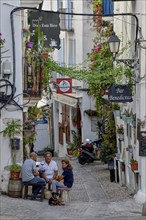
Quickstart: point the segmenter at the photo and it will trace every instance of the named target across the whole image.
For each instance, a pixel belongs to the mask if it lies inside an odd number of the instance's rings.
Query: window
[[[65,43],[64,39],[60,39],[60,45],[61,47],[58,52],[58,61],[60,65],[60,66],[64,66],[65,64]]]
[[[70,15],[67,15],[67,31],[71,31],[72,29],[72,17],[74,16]],[[71,0],[67,0],[67,12],[69,13],[73,13],[73,2]]]
[[[75,66],[76,64],[76,40],[74,39],[70,39],[69,42],[69,49],[68,54],[69,52],[68,65],[71,66]]]
[[[62,7],[63,9],[63,4],[62,0],[57,0],[57,8],[58,12]]]

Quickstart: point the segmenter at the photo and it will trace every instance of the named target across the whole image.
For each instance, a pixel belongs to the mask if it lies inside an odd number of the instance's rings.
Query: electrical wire
[[[2,105],[2,107],[6,106],[7,103],[10,103],[10,101],[19,106],[20,109],[22,109],[22,107],[20,107],[25,105],[20,105],[16,102],[15,102],[14,98],[12,99],[16,91],[15,86],[15,80],[16,80],[15,76],[16,68],[15,45],[15,41],[14,20],[14,13],[18,11],[24,10],[41,11],[48,13],[62,14],[66,15],[79,16],[87,16],[92,17],[92,19],[97,16],[100,17],[109,17],[126,16],[131,16],[135,18],[136,24],[135,23],[136,28],[135,45],[135,50],[136,52],[137,42],[139,26],[139,22],[138,17],[134,14],[130,13],[126,13],[110,14],[105,14],[107,15],[102,14],[98,14],[74,13],[67,12],[53,11],[48,11],[35,8],[27,7],[17,7],[13,9],[10,14],[11,25],[12,37],[13,55],[13,81],[12,92],[12,96],[10,100],[6,100],[8,101]],[[19,96],[20,94],[16,96],[15,97],[15,98]],[[89,21],[89,18],[88,19]]]

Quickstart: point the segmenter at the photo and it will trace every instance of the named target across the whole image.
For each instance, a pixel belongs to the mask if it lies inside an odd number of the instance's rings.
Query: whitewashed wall
[[[115,3],[115,13],[129,13],[129,12],[137,15],[139,21],[139,25],[141,29],[139,33],[138,37],[142,36],[146,41],[146,25],[145,27],[146,17],[145,15],[146,11],[146,2],[142,0],[137,0],[133,2],[127,2]],[[145,120],[146,112],[146,78],[144,77],[140,82],[136,84],[136,95],[134,96],[134,100],[131,106],[133,110],[133,112],[137,114],[137,117],[143,121]],[[140,181],[139,184],[140,189],[139,190],[135,197],[138,202],[145,202],[146,200],[146,170],[145,166],[146,162],[146,157],[139,157],[139,145],[138,140],[135,146],[134,144],[134,146],[133,153],[139,162]],[[120,21],[119,22],[116,18],[115,21],[115,32],[120,35],[121,31],[123,36],[122,38],[123,42],[125,42],[130,39],[133,42],[135,34],[135,25],[133,25],[135,22],[134,18],[125,16],[125,18]],[[140,47],[139,50],[139,59],[140,67],[138,71],[137,72],[141,78],[142,77],[144,76],[146,72],[146,50]],[[130,179],[129,171],[127,170],[130,168],[127,168],[126,178],[126,182],[127,186],[131,189],[132,185],[132,179]],[[126,152],[126,161],[128,167],[129,158],[128,153],[129,152]],[[123,144],[127,145],[126,139],[125,139]],[[146,131],[146,127],[142,129]],[[134,139],[130,142],[134,143]],[[125,44],[123,43],[122,47]],[[128,59],[128,54],[127,57]]]
[[[12,74],[12,75],[9,79],[11,83],[13,83],[12,79],[13,75],[13,65],[12,44],[12,38],[10,22],[10,12],[16,7],[20,4],[19,0],[15,1],[6,0],[2,0],[1,2],[0,0],[0,21],[1,19],[0,26],[0,31],[2,34],[2,38],[4,38],[6,42],[5,41],[5,46],[4,48],[10,50],[5,55],[10,57],[2,59],[2,63],[3,62],[7,59],[11,62]],[[16,43],[15,47],[16,55],[16,93],[15,95],[22,93],[22,55],[21,50],[22,52],[21,42],[22,38],[21,37],[21,17],[20,12],[16,12],[14,16],[15,37]],[[0,169],[1,173],[0,174],[2,182],[1,186],[3,191],[7,191],[8,177],[7,171],[4,171],[4,167],[11,163],[11,151],[8,138],[1,135],[0,136]],[[2,109],[1,113],[0,122],[0,128],[2,131],[5,127],[6,121],[13,118],[22,120],[22,111],[18,109],[18,111],[16,106],[13,106],[7,105],[8,111],[6,109]],[[21,142],[21,147],[19,151],[17,153],[17,162],[21,163],[23,158],[22,141],[22,136],[20,136]],[[22,96],[20,96],[19,103],[20,104],[22,104]]]
[[[36,134],[36,139],[34,143],[34,148],[36,152],[43,150],[44,148],[50,145],[50,140],[49,133],[48,124],[38,124],[38,126],[37,124],[35,128]]]

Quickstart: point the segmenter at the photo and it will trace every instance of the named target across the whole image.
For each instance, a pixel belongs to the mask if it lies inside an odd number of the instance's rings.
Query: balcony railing
[[[41,97],[42,85],[42,76],[43,74],[41,69],[37,71],[32,67],[34,66],[28,65],[27,62],[24,66],[24,70],[23,85],[23,92],[28,94],[32,97],[38,98],[36,97]]]

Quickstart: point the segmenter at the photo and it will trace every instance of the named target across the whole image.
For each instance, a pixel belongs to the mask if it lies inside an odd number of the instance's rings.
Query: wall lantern
[[[117,35],[116,36],[114,31],[111,36],[109,38],[107,43],[108,43],[111,54],[112,52],[114,56],[115,58],[115,56],[119,51],[120,44],[120,40]]]
[[[12,73],[11,68],[11,62],[7,60],[3,62],[3,78],[8,78],[9,80],[9,78]]]

